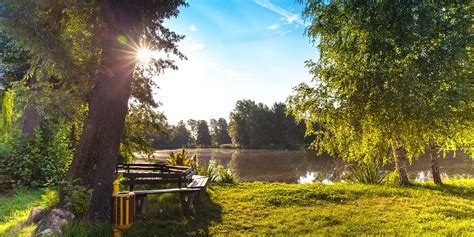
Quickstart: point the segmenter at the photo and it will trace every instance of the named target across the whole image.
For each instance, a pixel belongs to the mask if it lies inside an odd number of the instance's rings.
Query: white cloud
[[[279,36],[283,36],[288,33],[292,32],[292,30],[288,30],[284,31],[277,31],[277,32]]]
[[[284,17],[284,18],[288,23],[292,23],[295,22],[303,26],[307,26],[309,24],[305,24],[305,22],[297,15],[291,12],[273,4],[268,0],[254,0],[255,3],[272,11]]]
[[[276,30],[280,28],[280,25],[275,23],[276,24],[273,24],[267,27],[268,30]]]
[[[191,24],[188,28],[188,30],[195,32],[197,31],[197,28],[195,27],[196,26]]]
[[[195,51],[203,49],[207,46],[200,41],[196,40],[183,40],[179,45],[179,49],[185,52]]]
[[[291,15],[291,16],[286,18],[286,21],[291,24],[292,23],[300,18],[299,17],[299,16],[295,14]]]

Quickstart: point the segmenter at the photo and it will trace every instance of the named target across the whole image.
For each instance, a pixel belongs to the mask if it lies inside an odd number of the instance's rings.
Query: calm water
[[[235,169],[241,181],[263,181],[293,183],[305,183],[318,182],[329,183],[340,180],[346,169],[346,165],[342,160],[333,158],[329,156],[322,156],[316,157],[315,153],[311,151],[285,151],[263,150],[247,150],[243,149],[239,150],[215,149],[188,149],[187,152],[191,154],[197,153],[199,157],[199,163],[207,165],[212,158],[216,159],[220,164],[231,167]],[[458,153],[456,157],[450,155],[446,158],[440,160],[440,170],[443,178],[460,177],[474,177],[474,160],[467,155]],[[419,182],[431,180],[430,163],[428,156],[424,156],[419,159],[414,161],[408,168],[411,175]],[[166,160],[169,152],[175,150],[159,150],[154,154],[155,160]],[[389,165],[384,169],[393,170],[393,165]]]

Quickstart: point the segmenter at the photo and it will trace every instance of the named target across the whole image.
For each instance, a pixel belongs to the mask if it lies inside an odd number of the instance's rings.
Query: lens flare
[[[138,61],[144,64],[149,63],[153,58],[153,51],[149,50],[151,49],[143,48],[141,48],[137,50],[137,57]]]

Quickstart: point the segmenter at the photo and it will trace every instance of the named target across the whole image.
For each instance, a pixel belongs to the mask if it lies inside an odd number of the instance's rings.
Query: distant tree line
[[[286,115],[286,105],[283,103],[275,103],[271,108],[261,103],[257,103],[251,100],[239,100],[230,116],[229,124],[225,118],[211,119],[209,123],[204,120],[197,120],[191,119],[186,122],[181,121],[174,125],[164,124],[164,133],[152,135],[153,143],[156,149],[161,149],[185,147],[216,147],[226,144],[230,144],[234,147],[257,149],[299,149],[304,147],[308,144],[305,138],[305,128],[304,124],[297,124],[292,115]]]
[[[233,144],[238,145],[244,148],[262,149],[295,149],[304,147],[305,143],[305,128],[304,124],[297,124],[293,116],[286,114],[286,105],[283,103],[275,103],[271,108],[261,103],[258,104],[251,100],[241,100],[236,103],[236,106],[230,116],[229,133]]]

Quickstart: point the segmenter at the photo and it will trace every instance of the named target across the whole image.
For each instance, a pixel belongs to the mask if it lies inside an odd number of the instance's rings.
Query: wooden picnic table
[[[175,166],[164,164],[134,164],[118,163],[116,169],[116,174],[121,175],[126,179],[120,183],[124,185],[128,185],[135,194],[139,213],[144,213],[144,207],[145,207],[148,195],[168,193],[179,193],[183,210],[187,211],[193,208],[193,202],[196,196],[201,194],[205,189],[209,180],[208,177],[196,175],[195,176],[192,167],[180,166]],[[135,185],[145,185],[147,184],[178,184],[178,187],[174,188],[147,190],[134,190]]]

